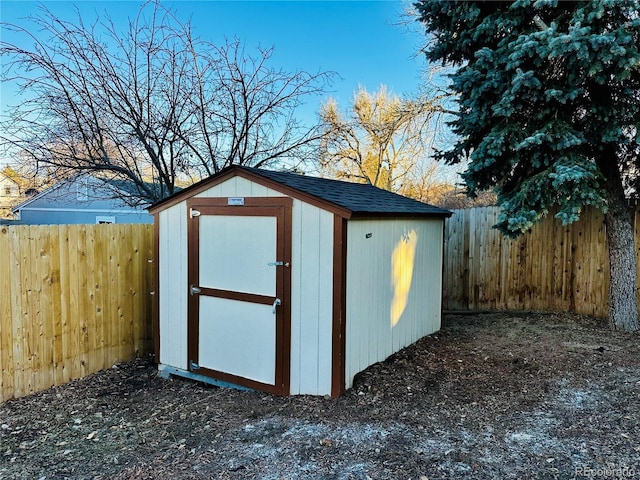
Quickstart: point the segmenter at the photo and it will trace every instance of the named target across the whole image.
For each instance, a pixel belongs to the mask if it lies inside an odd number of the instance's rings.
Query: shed
[[[355,374],[440,328],[442,287],[444,222],[451,212],[368,185],[318,178],[299,174],[233,166],[150,207],[155,219],[157,288],[155,299],[156,360],[161,375],[179,375],[219,384],[231,384],[282,395],[305,394],[339,396],[352,385]]]

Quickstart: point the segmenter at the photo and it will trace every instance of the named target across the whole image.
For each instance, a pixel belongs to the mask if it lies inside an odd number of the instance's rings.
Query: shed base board
[[[236,390],[252,391],[253,389],[246,387],[223,381],[189,371],[163,364],[158,364],[158,374],[161,378],[168,379],[172,376],[177,376],[188,379],[198,381],[219,387],[238,389]]]

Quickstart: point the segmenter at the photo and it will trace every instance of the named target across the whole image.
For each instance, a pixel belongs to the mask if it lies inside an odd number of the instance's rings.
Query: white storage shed
[[[161,374],[183,376],[218,384],[232,384],[282,395],[305,394],[338,396],[351,387],[355,374],[440,328],[442,287],[444,222],[451,212],[370,186],[288,173],[235,166],[225,170],[149,208],[155,218],[157,287],[155,307],[156,357]]]

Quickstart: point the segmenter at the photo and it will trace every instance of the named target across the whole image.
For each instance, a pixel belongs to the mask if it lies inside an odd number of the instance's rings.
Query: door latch
[[[276,314],[276,308],[281,305],[281,300],[280,298],[276,298],[273,303],[272,308],[273,306],[273,314]]]
[[[276,262],[272,262],[268,263],[268,266],[282,266],[289,267],[289,262],[277,261]]]
[[[201,289],[200,288],[193,285],[191,285],[190,288],[190,295],[194,296],[193,295],[201,293]]]

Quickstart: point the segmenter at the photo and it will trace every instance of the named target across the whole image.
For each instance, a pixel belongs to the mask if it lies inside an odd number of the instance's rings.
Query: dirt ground
[[[593,319],[570,315],[546,314],[489,314],[470,316],[446,316],[441,332],[426,338],[360,374],[354,387],[337,400],[304,396],[281,398],[261,393],[217,388],[179,379],[161,380],[148,360],[129,362],[69,384],[0,405],[0,479],[446,479],[505,479],[640,478],[640,336],[610,332]]]

